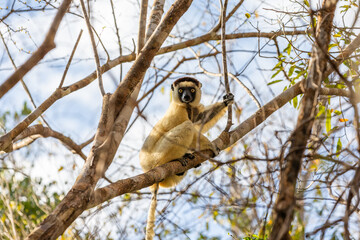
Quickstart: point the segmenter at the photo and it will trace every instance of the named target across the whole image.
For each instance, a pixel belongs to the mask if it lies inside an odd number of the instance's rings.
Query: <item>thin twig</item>
[[[35,110],[37,107],[33,98],[28,87],[22,77],[20,80],[20,81],[23,87],[29,98],[31,103]],[[4,38],[3,37],[2,33],[0,31],[0,34],[2,41],[4,45],[9,58],[15,70],[17,70],[17,67],[14,61],[6,43]],[[50,127],[50,126],[43,116],[44,115],[40,115],[40,117],[47,126]]]
[[[230,89],[228,77],[227,63],[226,54],[226,44],[225,40],[226,30],[226,10],[227,8],[228,0],[225,0],[223,5],[222,0],[218,0],[220,1],[221,11],[221,37],[222,55],[223,71],[223,75],[225,86],[226,93],[228,94],[230,93]],[[230,104],[228,107],[228,115],[227,124],[224,130],[226,132],[228,132],[232,124],[232,108]]]
[[[81,29],[75,44],[72,51],[69,59],[66,66],[60,83],[58,87],[59,88],[61,88],[62,87],[67,73],[73,58],[74,54],[76,50],[81,37],[83,32],[83,30]]]
[[[113,19],[116,32],[117,39],[118,39],[119,51],[119,55],[121,58],[122,54],[122,46],[120,36],[119,29],[117,23],[117,22],[113,0],[110,0],[111,7],[112,11]],[[120,82],[122,78],[122,74],[123,70],[122,68],[122,64],[120,64],[120,74],[119,79],[120,79],[119,83]]]
[[[250,98],[254,101],[258,108],[261,108],[261,105],[255,96],[251,91],[238,77],[231,73],[228,73],[229,76],[238,82],[243,89],[249,94]],[[201,64],[201,62],[200,58],[195,51],[191,48],[188,49],[194,54],[194,55],[198,61],[199,66],[202,71],[206,74],[211,76],[215,76],[220,77],[223,75],[220,73],[216,73],[210,72],[204,68]]]
[[[92,29],[88,15],[87,16],[85,5],[83,0],[80,0],[81,5],[84,17],[89,34],[91,42],[95,60],[96,65],[96,69],[97,77],[99,81],[99,86],[102,96],[106,95],[105,94],[105,91],[103,85],[102,77],[101,73],[100,62],[99,57],[97,52],[96,47],[95,41]],[[90,8],[89,11],[90,13]]]

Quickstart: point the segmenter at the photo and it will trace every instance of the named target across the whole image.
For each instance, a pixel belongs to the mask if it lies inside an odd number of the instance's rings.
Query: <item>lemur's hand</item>
[[[229,104],[233,104],[234,100],[234,95],[231,93],[227,93],[227,94],[223,96],[223,102],[225,105],[226,106],[231,105]]]

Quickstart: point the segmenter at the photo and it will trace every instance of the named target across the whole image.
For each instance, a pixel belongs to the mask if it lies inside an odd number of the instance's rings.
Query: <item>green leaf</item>
[[[335,88],[342,89],[346,88],[346,86],[345,85],[341,83],[337,83],[335,87]]]
[[[246,13],[245,16],[249,19],[251,16],[249,13]]]
[[[271,77],[271,79],[275,77],[277,75],[278,75],[281,70],[280,68],[278,71],[274,73]]]
[[[338,44],[334,43],[330,44],[329,43],[328,50],[329,52],[331,48],[338,46]]]
[[[291,46],[290,42],[285,49],[282,51],[286,52],[289,56],[290,55],[292,46]]]
[[[272,81],[266,85],[271,85],[282,81],[284,80],[275,80],[273,81]]]
[[[318,118],[324,114],[325,112],[325,107],[322,105],[320,105],[319,108],[319,110],[316,116],[316,118]]]
[[[337,110],[336,110],[333,112],[337,115],[341,115],[343,113],[341,111]]]
[[[290,77],[293,73],[295,69],[296,66],[294,65],[292,65],[289,70],[288,76]]]
[[[283,61],[281,59],[274,67],[272,70],[274,70],[280,67]]]
[[[340,153],[339,152],[342,150],[342,144],[340,139],[339,137],[336,148],[336,152],[338,152],[338,153],[336,156],[339,157]]]
[[[308,1],[306,0],[304,0],[304,4],[308,7],[310,7],[310,5]]]
[[[31,111],[27,106],[27,102],[24,102],[23,108],[21,112],[21,114],[25,116],[31,113]]]
[[[301,70],[293,80],[295,80],[302,76],[306,74],[307,71],[305,70],[302,71]]]
[[[294,108],[296,108],[298,104],[298,97],[296,96],[293,100],[293,104]]]
[[[326,128],[326,132],[328,133],[331,129],[331,110],[329,109],[327,109],[326,114],[326,124],[325,122]]]

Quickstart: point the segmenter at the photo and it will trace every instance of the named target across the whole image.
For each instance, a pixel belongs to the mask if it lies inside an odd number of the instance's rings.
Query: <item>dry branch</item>
[[[149,19],[150,19],[149,23],[147,27],[146,34],[146,40],[148,40],[152,34],[159,23],[164,12],[163,7],[164,9],[164,4],[165,0],[154,0],[154,1],[150,15]]]
[[[221,42],[222,56],[223,76],[225,88],[227,94],[231,93],[229,83],[228,76],[227,59],[226,43],[225,39],[226,31],[226,13],[228,2],[229,1],[225,0],[223,4],[221,0],[220,0],[221,10],[221,15],[220,13],[221,21],[220,19],[221,25]],[[227,132],[229,131],[232,125],[232,107],[233,106],[229,105],[227,111],[228,109],[227,123],[225,128],[224,131]]]
[[[32,140],[38,139],[37,135],[38,135],[45,138],[47,137],[51,137],[55,138],[59,140],[69,148],[78,154],[79,154],[85,161],[86,157],[82,152],[81,147],[77,144],[70,138],[66,136],[59,132],[53,130],[40,124],[38,124],[30,127],[24,130],[14,141],[25,140],[26,143],[30,140],[26,138],[34,139]],[[19,148],[14,146],[14,150]],[[23,144],[18,144],[21,145]]]
[[[308,71],[308,76],[303,85],[304,91],[304,96],[301,104],[296,127],[289,138],[290,146],[284,161],[286,165],[281,175],[279,194],[274,207],[274,221],[269,240],[286,240],[291,239],[289,232],[290,227],[293,217],[296,203],[295,194],[297,179],[301,166],[303,155],[305,151],[308,140],[310,137],[315,117],[315,111],[317,106],[319,94],[322,82],[326,77],[325,72],[327,65],[327,59],[328,46],[330,42],[333,19],[337,1],[329,0],[324,0],[322,8],[320,11],[317,23],[315,39],[316,39],[313,49]]]
[[[100,61],[96,46],[95,40],[92,28],[90,22],[90,18],[89,20],[90,12],[90,7],[88,4],[89,8],[88,10],[89,12],[89,16],[87,14],[85,5],[84,0],[80,0],[80,2],[84,18],[87,27],[91,42],[91,44],[94,56],[96,67],[96,72],[99,84],[99,88],[102,95],[103,97],[105,94],[105,89],[104,91],[102,76],[100,68]]]
[[[141,3],[140,15],[139,22],[138,40],[137,49],[137,54],[139,54],[145,44],[146,23],[147,13],[148,4],[148,0],[142,0]]]
[[[59,85],[58,88],[61,88],[62,87],[69,68],[71,64],[73,57],[76,51],[76,50],[81,38],[83,30],[81,29],[79,33],[78,37],[76,41],[72,51],[71,53],[68,61],[64,71]]]

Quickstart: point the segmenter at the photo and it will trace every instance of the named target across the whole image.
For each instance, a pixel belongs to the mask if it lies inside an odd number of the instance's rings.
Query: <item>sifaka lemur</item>
[[[211,150],[215,157],[218,153],[217,147],[202,134],[209,130],[225,113],[228,105],[233,103],[234,96],[230,93],[225,95],[223,101],[205,107],[200,103],[201,95],[201,88],[202,84],[194,78],[188,77],[185,77],[175,80],[171,86],[172,94],[172,100],[168,109],[163,118],[158,121],[146,139],[140,152],[140,165],[145,172],[173,160],[179,160],[183,165],[186,164],[186,158],[193,158],[191,153],[195,151],[206,150]],[[149,210],[146,231],[146,240],[151,240],[154,236],[155,212],[157,201],[157,192],[159,186],[167,188],[174,186],[180,182],[184,177],[184,173],[180,173],[166,178],[162,181],[151,186],[152,198]]]

